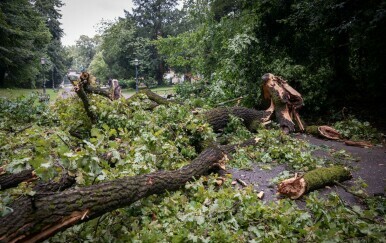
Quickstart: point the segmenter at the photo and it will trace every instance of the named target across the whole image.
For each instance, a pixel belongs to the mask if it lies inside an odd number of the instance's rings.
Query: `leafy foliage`
[[[42,17],[34,8],[33,4],[27,0],[20,0],[14,1],[10,0],[6,0],[0,2],[0,86],[8,86],[31,87],[34,85],[36,77],[39,71],[38,67],[40,59],[45,53],[45,49],[49,43],[51,36],[47,27],[46,27]]]
[[[369,141],[380,142],[381,140],[380,133],[375,128],[371,126],[369,122],[362,122],[357,119],[353,118],[355,117],[351,117],[349,118],[335,123],[334,126],[340,133],[344,138],[356,141],[359,140],[365,140]]]
[[[195,242],[261,242],[283,241],[296,242],[302,240],[326,241],[357,240],[381,241],[385,226],[372,220],[381,214],[373,208],[362,210],[358,207],[351,208],[346,205],[338,195],[332,194],[326,199],[321,199],[318,193],[311,193],[306,200],[306,205],[304,209],[299,208],[295,202],[288,200],[282,200],[266,204],[258,198],[252,187],[241,189],[234,188],[229,177],[221,188],[215,186],[216,178],[212,177],[202,178],[186,185],[184,190],[168,194],[161,198],[151,197],[140,201],[128,208],[120,210],[82,225],[74,227],[55,237],[50,241],[59,242],[64,240],[71,241],[76,239],[91,240],[98,239],[103,241],[111,240],[113,236],[126,241],[153,242],[151,241],[172,242],[190,241]],[[382,204],[382,200],[378,198],[373,206]]]
[[[0,115],[2,118],[0,124],[1,129],[13,130],[19,127],[29,123],[44,123],[48,118],[50,116],[47,111],[48,105],[45,103],[38,102],[38,93],[33,93],[26,97],[21,96],[13,100],[2,98],[0,98]]]
[[[209,126],[201,117],[191,113],[190,107],[176,105],[160,106],[149,112],[150,102],[143,95],[129,101],[123,99],[111,101],[99,96],[90,95],[91,105],[100,122],[93,126],[86,116],[80,101],[77,97],[57,101],[52,107],[38,105],[33,109],[27,109],[27,104],[32,98],[24,100],[3,102],[1,106],[9,113],[13,107],[18,107],[19,113],[8,117],[13,121],[18,121],[21,127],[25,127],[25,122],[34,121],[34,125],[11,136],[6,136],[7,132],[3,127],[0,131],[3,138],[0,144],[1,164],[7,171],[15,173],[31,166],[43,180],[58,179],[64,168],[76,177],[77,186],[89,185],[118,178],[160,170],[170,170],[179,168],[197,156],[197,145],[209,143],[218,139]],[[216,176],[211,175],[187,184],[184,189],[157,197],[153,196],[141,200],[128,207],[114,211],[94,220],[71,228],[49,240],[51,242],[76,241],[164,241],[168,242],[191,241],[216,241],[225,242],[238,240],[244,242],[258,239],[265,242],[280,241],[365,239],[371,241],[379,240],[384,230],[384,200],[372,199],[368,209],[350,208],[335,194],[326,199],[320,199],[316,192],[306,198],[306,208],[300,208],[292,201],[285,199],[267,204],[261,201],[252,187],[240,188],[232,186],[229,176],[220,188],[216,183]],[[238,142],[256,136],[260,141],[258,147],[241,149],[234,155],[228,166],[242,168],[246,168],[256,161],[261,161],[263,165],[286,164],[293,169],[306,171],[329,162],[311,157],[312,146],[284,134],[276,129],[259,131],[257,135],[252,134],[242,126],[240,120],[233,117],[221,138],[231,142]],[[2,216],[12,211],[12,201],[21,195],[33,195],[32,184],[22,184],[15,188],[1,192],[0,206]],[[75,131],[82,136],[76,139],[69,134]],[[42,119],[33,114],[50,114]],[[2,124],[10,124],[2,119]],[[26,120],[18,119],[25,116]]]
[[[370,4],[356,1],[344,2],[333,0],[327,1],[253,1],[226,1],[188,1],[188,17],[195,24],[194,29],[174,37],[161,39],[156,43],[159,50],[166,58],[167,63],[174,68],[202,75],[207,84],[208,93],[219,102],[244,95],[244,104],[250,106],[263,106],[260,102],[260,92],[261,76],[268,72],[283,76],[296,89],[302,93],[306,104],[304,108],[309,114],[323,112],[328,114],[332,109],[339,109],[350,104],[366,109],[372,108],[384,112],[384,100],[379,90],[384,90],[383,73],[381,66],[385,64],[384,53],[371,50],[385,50],[384,28],[382,28],[386,19],[384,15],[385,5],[383,1],[374,1]],[[373,94],[368,96],[363,94]]]

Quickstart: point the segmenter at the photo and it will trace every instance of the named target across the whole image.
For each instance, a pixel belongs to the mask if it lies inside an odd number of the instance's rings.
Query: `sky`
[[[64,32],[64,36],[62,38],[63,45],[74,45],[77,39],[82,35],[86,35],[92,38],[97,32],[97,26],[102,20],[113,20],[119,17],[124,17],[124,10],[131,10],[133,6],[131,0],[63,0],[62,2],[66,5],[61,8],[62,17],[61,21]]]

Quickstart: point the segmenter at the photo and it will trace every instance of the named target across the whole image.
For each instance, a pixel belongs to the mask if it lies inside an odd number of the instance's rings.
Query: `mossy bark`
[[[309,134],[316,136],[320,136],[320,134],[318,130],[318,126],[313,125],[311,126],[307,126],[306,129],[306,133]]]
[[[335,181],[340,182],[348,180],[352,178],[350,171],[345,168],[341,166],[332,166],[334,167],[324,168],[319,168],[306,173],[305,173],[303,177],[305,181],[307,186],[306,190],[307,192],[322,188],[328,185],[331,185],[335,183]]]
[[[351,173],[345,168],[341,166],[333,166],[328,168],[319,168],[306,173],[305,173],[303,177],[299,177],[295,176],[294,178],[287,179],[281,182],[278,186],[278,191],[280,194],[288,196],[292,199],[296,199],[300,197],[306,193],[326,186],[331,185],[337,182],[342,182],[351,179],[352,177]]]

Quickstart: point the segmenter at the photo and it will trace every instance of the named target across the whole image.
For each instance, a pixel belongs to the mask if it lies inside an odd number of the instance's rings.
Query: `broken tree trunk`
[[[309,126],[306,128],[306,132],[312,135],[333,140],[338,140],[342,139],[342,137],[340,133],[333,128],[328,126]],[[345,145],[352,146],[360,147],[364,148],[368,148],[373,146],[370,142],[364,141],[358,141],[344,140]]]
[[[210,110],[204,113],[205,118],[212,127],[215,132],[220,131],[225,128],[230,120],[230,115],[232,115],[241,118],[243,121],[245,126],[251,131],[255,131],[266,117],[270,114],[264,111],[260,111],[243,107],[221,107],[223,108],[218,108]]]
[[[120,95],[117,97],[112,96],[108,90],[100,89],[102,88],[93,85],[95,82],[95,77],[91,75],[87,72],[82,72],[80,76],[80,82],[85,92],[89,94],[92,93],[100,95],[105,97],[111,100],[118,98],[120,98]]]
[[[234,150],[238,145],[227,146],[207,149],[198,156],[192,163],[174,171],[161,171],[148,174],[131,177],[126,177],[121,179],[81,188],[67,190],[62,192],[37,194],[33,197],[24,197],[16,201],[11,205],[13,212],[3,217],[0,223],[0,242],[32,242],[41,241],[48,238],[56,233],[76,224],[82,223],[119,208],[127,206],[140,199],[155,194],[161,194],[167,191],[173,191],[181,188],[184,184],[210,172],[225,168],[225,164],[228,159],[228,153]],[[239,146],[256,144],[258,139],[252,139]]]
[[[320,137],[329,139],[334,140],[339,140],[341,137],[340,133],[333,128],[328,126],[309,126],[307,127],[306,128],[306,132],[315,136],[319,136]]]
[[[271,100],[271,106],[265,111],[271,113],[275,112],[276,119],[282,128],[286,133],[295,131],[295,124],[292,119],[294,119],[298,126],[301,131],[305,130],[297,110],[303,106],[303,100],[301,95],[287,83],[287,81],[278,76],[276,76],[270,73],[268,73],[262,76],[263,82],[262,88],[263,92],[263,98]]]
[[[278,192],[283,195],[290,197],[292,199],[296,199],[300,197],[306,193],[326,186],[334,184],[336,182],[342,182],[351,179],[352,177],[351,173],[345,168],[341,166],[333,166],[328,168],[319,168],[306,173],[303,176],[299,177],[296,175],[292,178],[282,181],[278,186]]]
[[[84,89],[86,93],[91,94],[91,93],[100,95],[105,97],[109,99],[111,99],[110,94],[107,90],[104,90],[98,87],[95,87],[90,85],[86,85],[85,87],[84,85]]]
[[[89,74],[85,72],[82,72],[80,76],[80,80],[73,80],[69,75],[68,78],[74,87],[75,92],[81,100],[82,102],[87,115],[90,119],[93,124],[95,124],[97,120],[97,116],[91,111],[90,106],[89,100],[85,91],[85,87],[89,85],[88,83],[89,81]]]

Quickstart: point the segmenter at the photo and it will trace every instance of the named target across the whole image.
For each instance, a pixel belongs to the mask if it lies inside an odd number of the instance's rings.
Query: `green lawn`
[[[9,98],[16,98],[22,96],[26,96],[33,92],[38,92],[42,93],[44,91],[41,89],[0,89],[0,97]],[[164,95],[168,94],[175,93],[175,88],[176,87],[172,86],[170,87],[166,87],[152,88],[151,90],[156,93],[160,95]],[[54,101],[57,97],[60,91],[55,93],[53,89],[46,89],[47,94],[51,95],[50,96],[50,101]],[[135,93],[135,90],[131,89],[126,89],[121,92],[125,95],[131,95]]]
[[[27,96],[32,93],[35,92],[43,93],[43,90],[41,89],[0,89],[0,97],[13,99],[22,96]],[[50,100],[52,101],[56,99],[58,95],[58,92],[54,92],[54,90],[52,89],[46,89],[46,93],[50,95]]]

